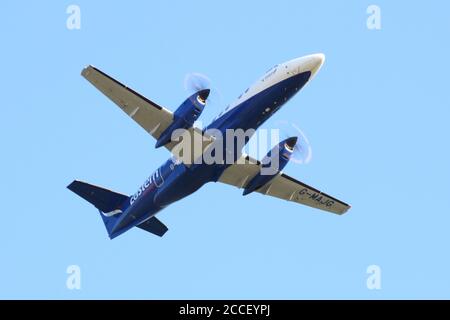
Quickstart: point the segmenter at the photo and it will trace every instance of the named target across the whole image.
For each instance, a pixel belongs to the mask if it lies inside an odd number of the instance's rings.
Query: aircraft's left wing
[[[301,182],[285,174],[280,172],[271,181],[255,191],[264,195],[268,195],[282,199],[295,202],[315,208],[338,214],[344,214],[350,207],[350,205]],[[260,170],[260,162],[248,156],[244,156],[245,159],[241,159],[240,163],[233,164],[225,170],[218,181],[235,186],[242,189]]]
[[[117,105],[130,117],[136,122],[145,130],[157,140],[163,131],[173,122],[173,113],[165,108],[150,100],[93,66],[88,66],[82,70],[82,76],[86,79]],[[202,154],[205,149],[211,142],[212,137],[205,137],[205,140],[199,140],[191,137],[191,151],[192,149],[191,164],[195,158]],[[164,146],[170,151],[178,155],[176,146],[179,142],[170,142]],[[194,134],[202,135],[202,130],[192,126],[187,132],[194,138]],[[193,144],[202,142],[202,147],[194,148]]]

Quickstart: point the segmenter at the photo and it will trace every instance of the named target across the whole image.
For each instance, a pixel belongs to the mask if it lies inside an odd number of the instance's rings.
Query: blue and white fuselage
[[[241,129],[245,131],[249,129],[256,129],[275,113],[278,109],[300,90],[307,83],[312,79],[323,63],[325,57],[321,54],[315,54],[291,60],[275,66],[245,91],[235,102],[231,104],[208,126],[203,130],[216,129],[224,133],[228,129]],[[108,215],[113,219],[109,229],[110,237],[113,238],[153,217],[157,213],[168,205],[189,195],[197,190],[205,184],[212,181],[216,181],[227,167],[227,164],[211,164],[201,163],[188,166],[172,157],[156,170],[144,183],[135,194],[122,204],[120,209]]]

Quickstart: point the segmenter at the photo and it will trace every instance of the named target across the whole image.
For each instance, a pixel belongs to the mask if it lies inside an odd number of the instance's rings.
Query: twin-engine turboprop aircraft
[[[254,131],[262,124],[314,77],[324,62],[324,54],[314,54],[286,62],[273,67],[253,85],[246,90],[235,102],[231,104],[204,130],[193,126],[204,108],[211,90],[203,88],[186,99],[174,113],[139,94],[93,66],[88,66],[82,71],[82,75],[104,94],[114,102],[128,115],[156,139],[156,147],[165,147],[175,155],[168,160],[149,177],[134,195],[129,196],[76,180],[71,183],[68,188],[95,206],[100,212],[110,238],[114,238],[133,227],[137,227],[159,236],[165,235],[168,228],[154,216],[166,206],[191,194],[208,182],[220,182],[242,188],[244,195],[255,192],[280,198],[338,214],[343,214],[349,209],[349,205],[293,178],[281,172],[284,166],[288,163],[297,142],[297,137],[288,138],[278,144],[260,162],[242,152],[242,148],[251,136],[246,136],[240,146],[230,142],[223,137],[231,130]],[[206,155],[213,156],[216,161],[197,161]],[[199,134],[202,139],[188,139]],[[273,163],[277,164],[273,170],[267,170]]]

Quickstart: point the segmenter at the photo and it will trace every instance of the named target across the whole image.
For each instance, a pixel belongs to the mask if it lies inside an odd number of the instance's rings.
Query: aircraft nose
[[[325,55],[321,53],[317,53],[298,58],[290,61],[286,63],[286,67],[289,68],[291,74],[295,74],[293,75],[309,72],[311,73],[308,80],[310,81],[315,75],[319,70],[323,64],[325,60]]]
[[[323,64],[325,60],[325,55],[321,53],[316,53],[318,54],[313,54],[305,57],[303,61],[300,64],[299,68],[300,68],[302,72],[308,71],[312,72],[309,80],[311,80],[320,69]]]
[[[311,70],[312,74],[314,74],[320,69],[323,64],[325,60],[325,55],[322,53],[317,53],[319,54],[314,54],[311,58],[311,64],[312,68]]]

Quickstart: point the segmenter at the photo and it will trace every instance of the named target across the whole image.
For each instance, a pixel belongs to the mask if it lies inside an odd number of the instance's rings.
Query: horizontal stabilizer
[[[70,184],[67,188],[95,206],[98,209],[104,213],[109,213],[121,208],[121,207],[129,198],[128,196],[121,194],[96,186],[83,182],[75,180]]]
[[[154,234],[161,237],[168,231],[168,228],[159,220],[155,217],[153,217],[138,225],[137,227]]]

